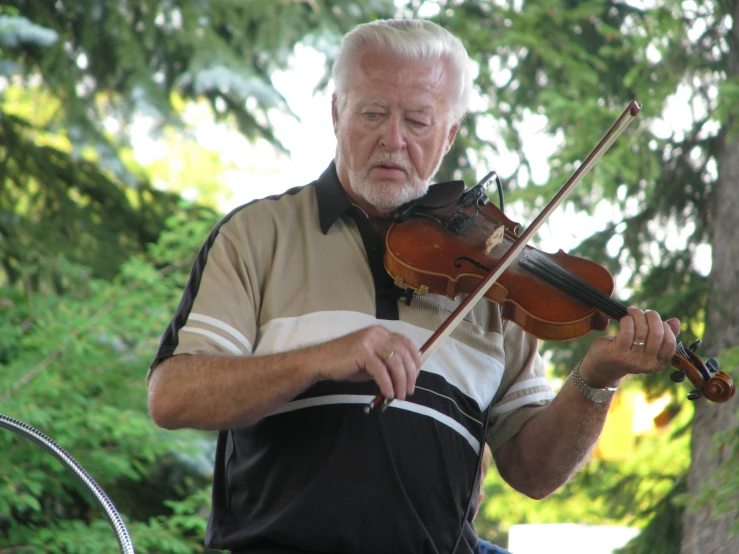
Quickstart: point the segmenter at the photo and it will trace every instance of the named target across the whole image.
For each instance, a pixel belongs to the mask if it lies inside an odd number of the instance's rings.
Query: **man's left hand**
[[[593,387],[615,386],[622,377],[629,374],[643,374],[661,371],[669,364],[675,352],[677,342],[676,338],[680,331],[680,321],[674,318],[663,322],[658,312],[650,310],[644,311],[633,306],[628,308],[628,315],[621,319],[618,333],[614,336],[607,336],[596,339],[582,362],[579,372],[584,381]]]

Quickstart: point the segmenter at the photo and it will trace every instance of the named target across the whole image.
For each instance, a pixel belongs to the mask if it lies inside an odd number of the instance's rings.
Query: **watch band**
[[[576,366],[572,373],[573,382],[578,390],[582,393],[585,398],[596,403],[603,403],[610,399],[616,393],[617,387],[597,388],[592,387],[585,382],[580,375],[579,370],[582,363],[582,359]]]

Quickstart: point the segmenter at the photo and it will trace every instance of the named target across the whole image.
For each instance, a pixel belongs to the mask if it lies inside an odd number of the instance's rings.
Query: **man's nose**
[[[382,146],[388,151],[395,151],[402,150],[405,145],[403,122],[403,118],[398,115],[393,115],[387,119],[382,127],[380,141]]]

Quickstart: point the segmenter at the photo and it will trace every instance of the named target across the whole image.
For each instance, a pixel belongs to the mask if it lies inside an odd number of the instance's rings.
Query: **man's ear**
[[[459,123],[455,123],[450,129],[447,139],[448,140],[445,152],[445,154],[449,152],[453,144],[460,126]]]
[[[331,106],[332,116],[333,128],[335,136],[337,135],[338,131],[338,101],[337,94],[334,92],[332,95],[332,99]]]

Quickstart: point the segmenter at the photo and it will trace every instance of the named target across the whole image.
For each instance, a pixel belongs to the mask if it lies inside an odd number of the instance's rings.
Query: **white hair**
[[[444,28],[430,21],[417,19],[404,20],[379,20],[359,25],[343,37],[341,44],[331,72],[339,99],[347,89],[351,71],[356,65],[355,55],[364,45],[373,44],[389,51],[404,60],[411,62],[425,62],[445,59],[450,62],[453,82],[457,85],[451,104],[450,115],[451,123],[458,123],[469,110],[470,99],[473,82],[472,70],[469,56],[461,41]]]

